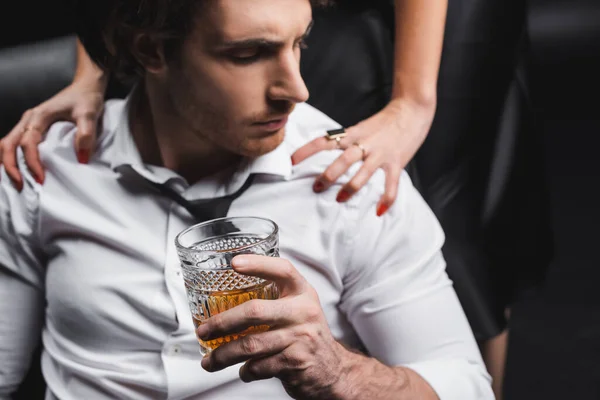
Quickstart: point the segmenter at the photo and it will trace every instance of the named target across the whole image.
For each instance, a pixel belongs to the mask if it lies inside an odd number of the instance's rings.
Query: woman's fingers
[[[337,201],[344,202],[363,188],[379,168],[383,169],[386,175],[384,193],[377,204],[376,213],[381,216],[386,213],[396,200],[401,172],[417,151],[426,137],[435,112],[435,107],[419,105],[407,100],[399,99],[391,102],[379,112],[354,126],[346,128],[346,136],[337,147],[345,150],[316,180],[313,188],[315,192],[322,192],[343,176],[354,163],[363,160],[363,165],[351,180],[343,185],[342,189],[338,192]],[[329,141],[323,136],[312,141],[296,151],[292,157],[294,164],[298,163],[320,151],[334,149],[337,143]]]
[[[20,145],[23,151],[26,165],[33,177],[38,183],[43,184],[45,176],[42,164],[39,155],[38,146],[42,139],[42,133],[36,129],[28,129],[21,139]]]
[[[41,184],[45,178],[44,169],[41,162],[38,148],[45,134],[52,124],[60,120],[68,121],[76,123],[77,127],[74,144],[78,160],[83,163],[87,163],[95,145],[96,139],[97,124],[103,110],[103,92],[82,86],[78,86],[73,84],[42,104],[24,113],[22,118],[6,137],[0,141],[0,162],[4,166],[8,175],[17,189],[21,190],[23,186],[23,176],[18,166],[17,151],[20,146],[23,150],[26,165],[35,180]]]
[[[399,182],[402,170],[402,169],[398,164],[394,164],[387,168],[385,168],[386,175],[385,186],[385,191],[378,204],[376,212],[379,217],[385,214],[395,201],[397,197]]]
[[[2,152],[1,161],[14,184],[17,189],[21,190],[23,183],[23,177],[18,167],[17,155],[17,151],[20,146],[23,149],[25,161],[27,167],[35,180],[41,183],[44,181],[44,171],[39,156],[38,145],[43,140],[43,135],[53,123],[65,117],[66,113],[65,106],[58,95],[32,109],[26,111],[23,115],[21,119],[9,134],[2,141]]]
[[[356,146],[350,146],[317,178],[313,187],[316,193],[326,190],[328,188],[342,176],[353,164],[362,159],[362,151]],[[343,194],[341,199],[337,200],[341,202],[348,199]]]
[[[0,163],[2,163],[8,175],[16,189],[20,191],[23,185],[23,179],[18,166],[16,154],[19,145],[31,116],[32,111],[28,110],[23,115],[19,121],[6,137],[4,137],[0,143]]]
[[[92,114],[88,114],[77,119],[77,129],[75,137],[75,151],[79,162],[86,165],[89,161],[92,151],[95,146],[97,129],[97,119],[98,117]]]
[[[31,110],[29,119],[25,126],[22,136],[18,144],[23,150],[26,165],[35,180],[39,183],[43,183],[45,177],[43,166],[40,159],[38,145],[43,141],[43,136],[53,123],[61,119],[65,114],[57,104],[51,100],[49,100]],[[14,150],[16,154],[16,147]]]
[[[349,182],[344,185],[338,194],[337,199],[341,202],[345,201],[348,199],[365,186],[379,167],[380,163],[373,157],[368,157],[359,170]]]
[[[86,98],[87,102],[81,102],[79,106],[73,113],[73,117],[77,127],[75,138],[75,151],[79,162],[83,164],[87,164],[95,147],[97,135],[98,123],[103,111],[103,97],[100,92],[95,95],[91,95]]]
[[[309,142],[294,152],[292,156],[292,164],[294,165],[298,164],[308,158],[321,151],[326,150],[331,150],[336,149],[338,145],[335,140],[329,140],[326,136],[321,136]]]

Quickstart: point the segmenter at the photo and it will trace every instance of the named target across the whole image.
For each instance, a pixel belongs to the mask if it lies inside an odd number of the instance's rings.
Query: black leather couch
[[[600,3],[596,0],[529,0],[528,21],[531,44],[527,66],[531,76],[531,99],[539,125],[544,155],[542,162],[548,182],[556,255],[548,269],[547,278],[541,290],[513,306],[504,397],[509,400],[528,400],[533,399],[556,400],[563,399],[600,400],[600,292],[598,288],[600,280],[600,254],[598,250],[598,227],[600,223],[600,191],[597,186],[600,179],[600,98]]]
[[[8,133],[18,121],[24,111],[39,104],[52,96],[71,82],[75,69],[76,61],[75,36],[65,36],[48,40],[24,44],[0,50],[0,138]]]

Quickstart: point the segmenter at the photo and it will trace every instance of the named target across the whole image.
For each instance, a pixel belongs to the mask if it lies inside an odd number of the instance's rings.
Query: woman
[[[317,152],[339,146],[346,150],[340,158],[327,168],[314,184],[314,191],[323,191],[353,164],[363,158],[365,163],[356,175],[345,187],[338,200],[343,202],[363,186],[379,167],[386,171],[386,188],[377,209],[377,215],[383,215],[395,200],[400,172],[413,157],[427,135],[435,113],[437,83],[447,5],[446,1],[395,0],[394,5],[387,1],[369,2],[347,0],[332,8],[315,10],[314,17],[315,24],[302,57],[301,68],[312,97],[307,101],[339,121],[346,129],[346,136],[337,142],[322,137],[304,146],[293,155],[293,163],[299,163]],[[80,163],[87,163],[94,147],[96,128],[109,79],[107,74],[92,63],[79,43],[79,57],[76,75],[71,85],[43,104],[27,112],[7,137],[0,142],[0,157],[16,186],[22,186],[22,179],[15,162],[15,149],[20,145],[24,150],[28,167],[41,183],[44,179],[44,172],[37,154],[37,147],[49,125],[58,120],[70,120],[76,123],[78,128],[75,145]]]
[[[437,76],[439,68],[447,3],[438,1],[424,2],[410,0],[396,0],[395,9],[386,1],[373,2],[345,1],[329,9],[315,10],[315,29],[308,41],[308,49],[303,53],[302,70],[311,94],[309,102],[335,118],[346,127],[347,136],[338,144],[348,151],[317,180],[315,188],[323,190],[334,181],[353,163],[360,160],[363,155],[352,143],[360,141],[366,152],[365,165],[346,188],[350,195],[364,185],[377,168],[383,168],[387,176],[386,190],[379,207],[380,215],[394,202],[400,171],[414,155],[426,136],[435,112]],[[88,160],[95,141],[96,123],[101,113],[101,105],[108,82],[108,75],[92,63],[80,43],[77,71],[72,84],[48,101],[26,112],[10,134],[1,141],[1,159],[18,188],[22,179],[15,162],[15,150],[19,145],[26,151],[29,167],[39,180],[43,181],[43,169],[34,150],[50,124],[58,120],[70,120],[77,123],[78,129],[76,148],[82,162]],[[333,148],[335,143],[324,139],[308,144],[293,155],[296,163],[319,151]],[[396,17],[396,24],[389,20],[392,11]]]

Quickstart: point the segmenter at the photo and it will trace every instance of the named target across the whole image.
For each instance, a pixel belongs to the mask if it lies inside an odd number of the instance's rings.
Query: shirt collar
[[[254,159],[245,161],[245,169],[247,174],[264,174],[278,176],[286,180],[290,179],[292,172],[292,164],[291,157],[292,153],[289,138],[296,134],[297,127],[292,123],[288,122],[285,128],[286,129],[284,141],[274,150],[264,155]]]
[[[121,114],[115,127],[114,144],[115,151],[111,160],[111,169],[118,171],[125,167],[130,167],[144,177],[153,181],[157,181],[156,173],[157,169],[165,169],[144,164],[131,133],[129,121],[129,111],[135,87],[124,101],[124,105],[121,109]],[[292,176],[292,164],[291,160],[292,148],[288,139],[297,133],[298,127],[291,121],[286,126],[286,138],[276,149],[260,157],[243,161],[235,173],[233,181],[245,181],[250,174],[264,174],[277,176],[287,180]],[[170,178],[165,177],[158,183],[163,183]]]

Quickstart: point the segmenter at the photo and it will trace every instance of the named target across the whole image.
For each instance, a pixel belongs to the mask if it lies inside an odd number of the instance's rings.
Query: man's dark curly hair
[[[171,55],[190,31],[199,8],[206,4],[206,0],[69,0],[77,26],[77,33],[92,60],[105,69],[115,74],[120,80],[127,82],[143,73],[142,67],[131,51],[135,35],[142,32],[164,41],[165,49],[167,56]],[[314,7],[325,7],[333,4],[335,0],[309,0]]]

